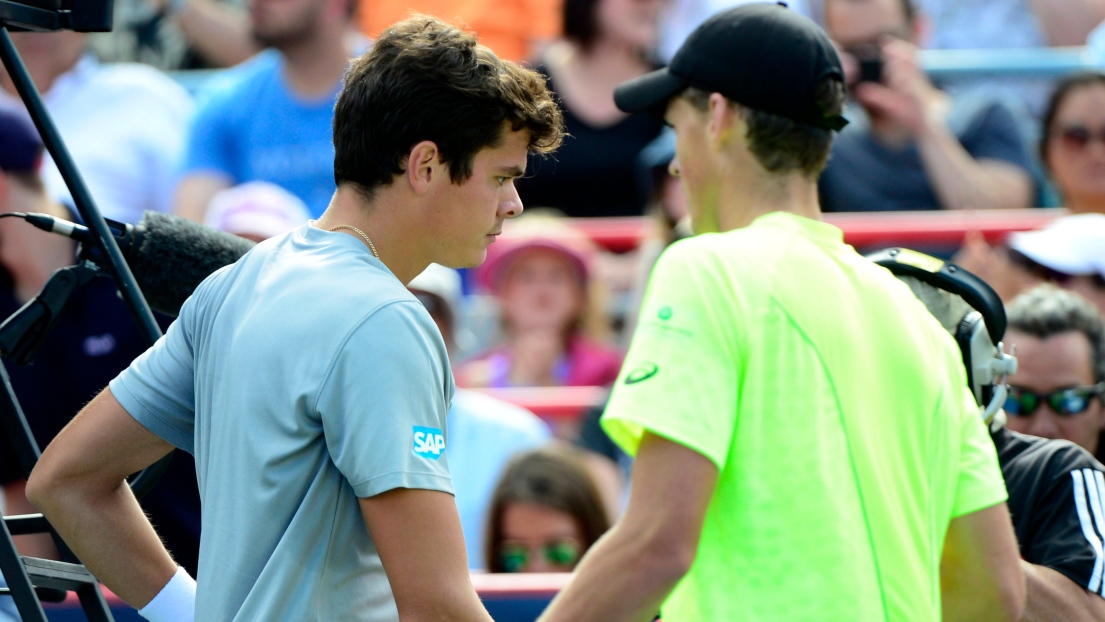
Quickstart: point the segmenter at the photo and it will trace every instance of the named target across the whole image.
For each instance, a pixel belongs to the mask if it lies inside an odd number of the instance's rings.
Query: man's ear
[[[416,194],[423,194],[429,190],[432,184],[441,173],[440,164],[440,153],[435,143],[431,141],[421,141],[414,146],[408,156],[406,170],[408,181]]]
[[[718,147],[726,145],[731,139],[731,133],[736,126],[740,112],[727,98],[719,93],[712,93],[708,101],[707,122],[707,130],[711,144]]]

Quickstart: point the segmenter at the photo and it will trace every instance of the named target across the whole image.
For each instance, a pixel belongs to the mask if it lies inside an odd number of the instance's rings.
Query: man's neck
[[[318,99],[332,94],[346,71],[351,54],[344,27],[338,32],[322,29],[315,37],[280,49],[284,62],[283,72],[290,88],[297,95],[306,99]]]
[[[815,220],[822,220],[816,181],[795,173],[785,175],[739,174],[724,177],[720,190],[718,208],[718,231],[727,231],[745,227],[761,216],[773,212],[786,212]]]
[[[400,177],[392,185],[378,189],[369,203],[349,186],[339,187],[326,211],[315,223],[316,228],[331,230],[341,225],[357,227],[371,239],[379,258],[405,286],[429,265],[428,253],[418,243],[417,233],[422,229],[419,223],[420,214],[414,205],[405,199]],[[340,229],[341,233],[349,233],[365,244],[367,252],[371,252],[367,243],[360,235],[348,229]]]

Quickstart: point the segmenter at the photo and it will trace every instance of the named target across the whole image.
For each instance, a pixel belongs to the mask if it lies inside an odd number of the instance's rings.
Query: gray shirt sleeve
[[[446,415],[454,387],[444,343],[425,310],[415,300],[387,304],[357,325],[339,349],[317,399],[317,411],[321,419],[328,450],[334,463],[350,483],[358,497],[366,498],[397,488],[430,489],[453,493],[446,455]]]
[[[132,417],[153,433],[177,447],[194,454],[195,386],[194,353],[191,328],[193,328],[195,303],[190,299],[182,309],[177,321],[173,322],[163,337],[108,384],[112,394]]]

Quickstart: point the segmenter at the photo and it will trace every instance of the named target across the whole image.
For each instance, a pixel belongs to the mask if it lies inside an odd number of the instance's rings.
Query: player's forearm
[[[665,599],[689,568],[691,560],[675,551],[665,552],[663,547],[652,548],[643,538],[635,540],[616,525],[608,534],[597,542],[583,559],[570,583],[554,600],[538,622],[645,622],[653,619]]]
[[[42,512],[89,571],[121,598],[136,608],[142,608],[165,586],[176,571],[176,566],[151,526],[126,483],[122,481],[116,489],[97,494],[74,484],[50,482],[36,482],[34,473],[28,488],[28,497]]]
[[[474,590],[466,564],[456,571],[444,574],[427,571],[424,575],[433,576],[433,589],[421,589],[422,596],[411,598],[409,594],[399,594],[396,601],[400,619],[406,622],[414,622],[447,620],[453,622],[492,622],[492,619]]]
[[[450,600],[443,598],[437,598],[435,603],[421,603],[417,609],[405,608],[400,608],[400,619],[406,622],[427,622],[445,620],[453,622],[494,622],[470,586],[467,594],[456,594],[457,598]]]
[[[1066,576],[1050,568],[1031,564],[1022,560],[1021,565],[1026,576],[1027,592],[1027,603],[1022,622],[1089,622],[1105,620],[1105,599],[1099,595],[1090,593]]]
[[[1017,174],[1011,170],[995,171],[985,166],[970,155],[942,122],[932,122],[924,133],[917,138],[918,149],[926,175],[941,206],[946,209],[1009,209],[1026,207],[1030,204],[1031,184],[1027,173]]]

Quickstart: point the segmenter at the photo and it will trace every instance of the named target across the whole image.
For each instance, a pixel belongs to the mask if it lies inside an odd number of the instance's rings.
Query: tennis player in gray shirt
[[[562,139],[561,116],[539,75],[496,57],[470,34],[422,16],[392,26],[351,66],[334,112],[336,194],[322,218],[262,243],[235,264],[218,271],[200,285],[166,335],[89,404],[44,452],[26,491],[94,575],[151,621],[193,614],[196,620],[376,620],[413,619],[490,620],[472,588],[449,473],[445,418],[454,387],[444,344],[427,312],[403,286],[432,262],[454,267],[478,266],[505,220],[523,211],[513,181],[524,173],[528,154],[552,151]],[[176,446],[196,456],[203,525],[197,586],[172,560],[123,481],[126,476],[155,462]]]

